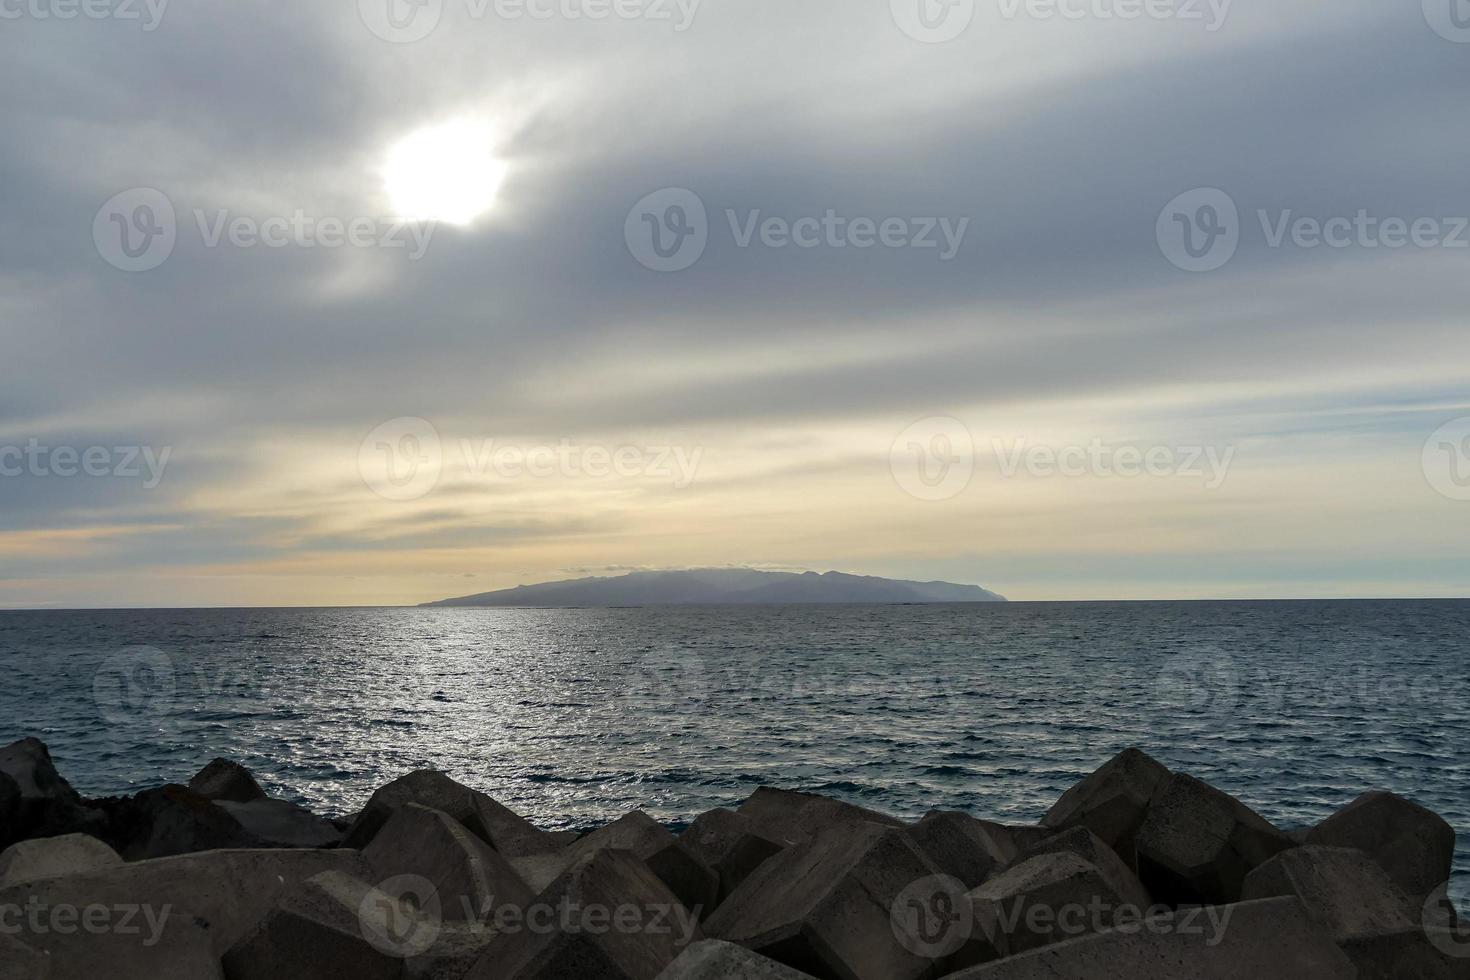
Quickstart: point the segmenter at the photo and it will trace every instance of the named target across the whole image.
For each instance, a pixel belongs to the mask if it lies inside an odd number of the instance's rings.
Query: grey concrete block
[[[1151,897],[1136,875],[1106,843],[1085,827],[1079,826],[1045,838],[1023,850],[1017,858],[1017,863],[1039,855],[1055,853],[1070,853],[1080,857],[1096,868],[1117,893],[1122,902],[1145,909],[1153,904]]]
[[[1134,862],[1132,838],[1142,824],[1150,801],[1168,780],[1171,771],[1139,749],[1129,748],[1120,753],[1063,794],[1042,820],[1044,826],[1057,830],[1086,827],[1111,847],[1131,866]]]
[[[678,838],[694,857],[715,872],[719,880],[718,901],[722,901],[760,865],[781,851],[784,845],[764,835],[751,820],[730,809],[715,809],[699,816]]]
[[[911,839],[942,873],[952,876],[969,888],[975,888],[1013,859],[1017,853],[1014,840],[1009,831],[958,812],[934,811],[908,828]]]
[[[415,875],[426,879],[434,888],[446,921],[475,921],[491,916],[501,903],[524,908],[533,894],[505,858],[448,814],[412,803],[397,808],[361,854],[371,869],[373,884],[401,876]]]
[[[644,862],[690,911],[702,916],[715,907],[718,900],[719,881],[717,873],[666,828],[641,811],[634,811],[578,840],[563,851],[567,866],[601,849],[614,849],[628,852]]]
[[[465,977],[470,980],[654,980],[691,943],[703,938],[697,922],[679,900],[643,863],[628,852],[602,847],[576,863],[538,896],[519,927],[502,926]]]
[[[893,827],[903,827],[902,822],[888,815],[841,801],[813,794],[761,787],[740,805],[738,812],[753,823],[762,835],[785,845],[807,841],[819,831],[837,829],[871,823]]]
[[[442,773],[431,770],[421,770],[404,776],[378,789],[357,816],[343,841],[343,847],[365,848],[396,808],[408,803],[414,803],[447,813],[508,858],[558,850],[566,844],[565,837],[544,831],[484,794],[464,786]]]
[[[121,865],[122,859],[111,847],[91,836],[78,834],[20,842],[0,853],[0,890],[29,881],[70,875]]]
[[[741,946],[717,940],[705,940],[691,945],[666,969],[658,975],[657,980],[813,980],[810,976],[768,959]]]
[[[1174,773],[1150,801],[1145,818],[1134,839],[1140,878],[1155,898],[1172,905],[1233,903],[1239,900],[1244,879],[1251,870],[1282,851],[1294,846],[1288,837],[1240,801],[1192,777]]]
[[[215,805],[236,821],[257,847],[320,848],[340,845],[344,834],[331,820],[317,815],[302,807],[283,800],[257,799],[249,802],[216,801]]]
[[[906,947],[892,924],[893,909],[902,894],[914,884],[939,874],[902,830],[859,821],[846,827],[837,826],[779,854],[758,867],[705,923],[709,936],[737,943],[794,968],[820,977],[835,976],[866,980],[918,980],[931,974],[935,961]]]
[[[284,894],[306,879],[329,869],[364,878],[369,872],[359,852],[341,850],[250,850],[246,851],[215,851],[119,865],[98,870],[37,880],[0,890],[0,908],[9,905],[23,908],[32,901],[48,908],[104,908],[111,912],[106,931],[99,934],[51,935],[38,939],[22,935],[23,941],[51,953],[56,961],[70,965],[107,958],[109,949],[121,956],[129,955],[157,929],[159,947],[191,950],[202,935],[216,959],[265,918]],[[126,916],[126,929],[119,923]]]
[[[235,762],[217,757],[207,765],[188,782],[188,789],[209,800],[243,803],[266,799],[267,795],[247,769]]]
[[[968,896],[975,920],[1001,956],[1008,956],[1102,929],[1114,922],[1120,913],[1141,917],[1148,908],[1124,898],[1113,879],[1075,853],[1062,851],[1037,855],[988,880]]]
[[[1279,898],[1208,909],[1192,909],[1150,920],[1135,928],[1111,930],[1059,943],[957,973],[947,980],[1243,980],[1355,980],[1356,970],[1341,950],[1307,915],[1296,898]]]
[[[1449,879],[1456,838],[1455,832],[1445,820],[1426,808],[1391,793],[1375,792],[1362,795],[1311,830],[1307,836],[1307,844],[1356,848],[1369,854],[1410,897],[1422,901]]]
[[[0,980],[51,980],[50,959],[43,953],[0,931]]]

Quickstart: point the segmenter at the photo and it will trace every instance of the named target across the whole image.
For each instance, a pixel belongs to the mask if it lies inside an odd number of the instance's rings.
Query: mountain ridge
[[[978,586],[941,582],[918,582],[836,572],[779,572],[750,569],[709,569],[637,572],[608,577],[588,577],[529,585],[424,603],[420,607],[482,607],[503,608],[596,607],[658,605],[852,604],[910,604],[1004,602],[1004,597]]]

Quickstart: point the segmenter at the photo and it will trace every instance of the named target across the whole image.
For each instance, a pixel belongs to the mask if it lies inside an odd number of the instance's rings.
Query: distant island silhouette
[[[1005,602],[1004,597],[977,586],[938,582],[914,582],[834,572],[781,572],[750,569],[697,569],[693,570],[636,572],[614,577],[592,577],[531,585],[421,604],[425,607],[595,607],[665,605],[788,604],[844,603],[859,604],[907,604]]]

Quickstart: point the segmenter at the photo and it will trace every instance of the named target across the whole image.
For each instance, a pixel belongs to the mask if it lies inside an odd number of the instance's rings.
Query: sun
[[[390,147],[382,171],[385,187],[397,218],[468,225],[493,206],[508,166],[495,156],[495,130],[487,122],[471,119],[460,119],[420,129]]]

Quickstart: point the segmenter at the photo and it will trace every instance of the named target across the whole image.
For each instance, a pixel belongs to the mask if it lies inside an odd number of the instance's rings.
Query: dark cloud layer
[[[1448,218],[1470,212],[1462,166],[1470,136],[1460,124],[1470,48],[1439,37],[1416,9],[1352,0],[1318,12],[1237,0],[1220,32],[1185,24],[1003,21],[987,5],[972,31],[946,45],[921,45],[898,30],[885,4],[705,1],[688,32],[648,23],[466,20],[460,3],[427,41],[395,46],[372,36],[349,5],[174,2],[155,32],[116,22],[7,21],[0,78],[7,92],[0,223],[0,443],[172,446],[170,479],[149,494],[115,480],[0,479],[1,532],[168,525],[101,544],[91,557],[17,558],[39,578],[95,565],[224,565],[305,551],[492,549],[500,542],[616,532],[622,517],[561,512],[501,522],[470,512],[459,521],[344,527],[325,520],[345,492],[334,483],[260,496],[268,474],[304,447],[350,459],[367,430],[398,415],[435,418],[456,431],[536,435],[810,430],[971,410],[1001,419],[1016,406],[1175,398],[1172,409],[1139,408],[1136,417],[1244,438],[1339,424],[1308,412],[1253,433],[1230,406],[1292,389],[1343,410],[1395,401],[1432,406],[1463,379],[1466,251],[1270,248],[1255,212]],[[471,112],[499,119],[510,170],[496,211],[468,228],[439,225],[421,261],[382,249],[205,248],[193,213],[383,215],[387,206],[376,170],[390,143],[421,126]],[[832,210],[846,217],[967,220],[958,255],[942,262],[934,250],[738,247],[725,213],[798,218]],[[1161,254],[1154,222],[1169,199],[1199,186],[1224,189],[1240,207],[1244,240],[1230,265],[1209,275],[1182,273]],[[106,264],[92,242],[92,220],[105,199],[133,187],[158,187],[178,208],[180,243],[162,268],[130,275]],[[630,206],[664,186],[694,189],[709,210],[711,244],[693,269],[664,275],[640,267],[623,241]],[[1357,432],[1413,445],[1447,417],[1426,406],[1420,423],[1370,413]],[[644,555],[586,555],[587,561],[639,561]],[[877,459],[888,446],[846,448]]]

